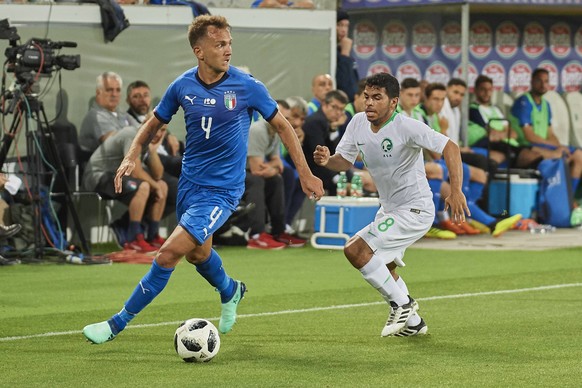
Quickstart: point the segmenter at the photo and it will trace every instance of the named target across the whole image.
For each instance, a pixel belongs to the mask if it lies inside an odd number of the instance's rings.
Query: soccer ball
[[[208,320],[196,318],[192,318],[182,323],[177,329],[174,336],[174,346],[177,353],[185,362],[207,362],[217,355],[220,347],[220,339],[217,328]]]

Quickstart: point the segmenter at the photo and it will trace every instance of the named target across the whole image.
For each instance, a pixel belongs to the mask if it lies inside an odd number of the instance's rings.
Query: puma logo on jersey
[[[184,96],[185,99],[189,101],[190,101],[190,102],[193,106],[194,102],[194,99],[196,99],[196,96],[192,97],[192,98],[186,95],[187,96]]]

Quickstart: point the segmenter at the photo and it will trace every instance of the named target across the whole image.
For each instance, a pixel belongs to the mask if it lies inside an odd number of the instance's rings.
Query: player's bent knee
[[[344,254],[350,263],[356,268],[360,268],[364,266],[369,260],[373,253],[369,248],[364,240],[358,236],[354,236],[347,242],[344,248]]]
[[[171,250],[173,249],[162,246],[158,252],[155,259],[158,265],[164,268],[174,268],[178,263],[182,257]]]
[[[185,255],[186,260],[190,263],[193,264],[197,264],[205,261],[210,255],[210,249],[207,249],[203,246],[199,246],[191,252]]]

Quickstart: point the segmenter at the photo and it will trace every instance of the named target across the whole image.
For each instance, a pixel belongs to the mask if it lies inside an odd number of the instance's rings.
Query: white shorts
[[[378,211],[373,222],[355,234],[366,242],[376,255],[382,258],[385,264],[387,264],[394,261],[398,266],[406,266],[402,260],[405,250],[411,245],[426,234],[432,225],[434,220],[434,214],[430,211],[411,208],[403,208],[387,212],[381,207]]]

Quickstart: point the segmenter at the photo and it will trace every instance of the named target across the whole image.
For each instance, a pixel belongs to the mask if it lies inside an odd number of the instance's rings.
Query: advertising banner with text
[[[514,19],[507,15],[471,14],[469,45],[469,84],[471,91],[477,74],[485,74],[492,78],[496,89],[508,92],[522,92],[528,90],[532,71],[538,67],[546,68],[550,73],[550,88],[558,92],[580,91],[582,82],[582,22],[580,18],[552,17],[522,15]],[[400,12],[377,12],[369,14],[352,14],[350,23],[351,35],[354,41],[352,56],[356,59],[361,77],[383,71],[393,74],[400,80],[410,77],[445,83],[452,77],[461,77],[461,30],[460,15]]]

